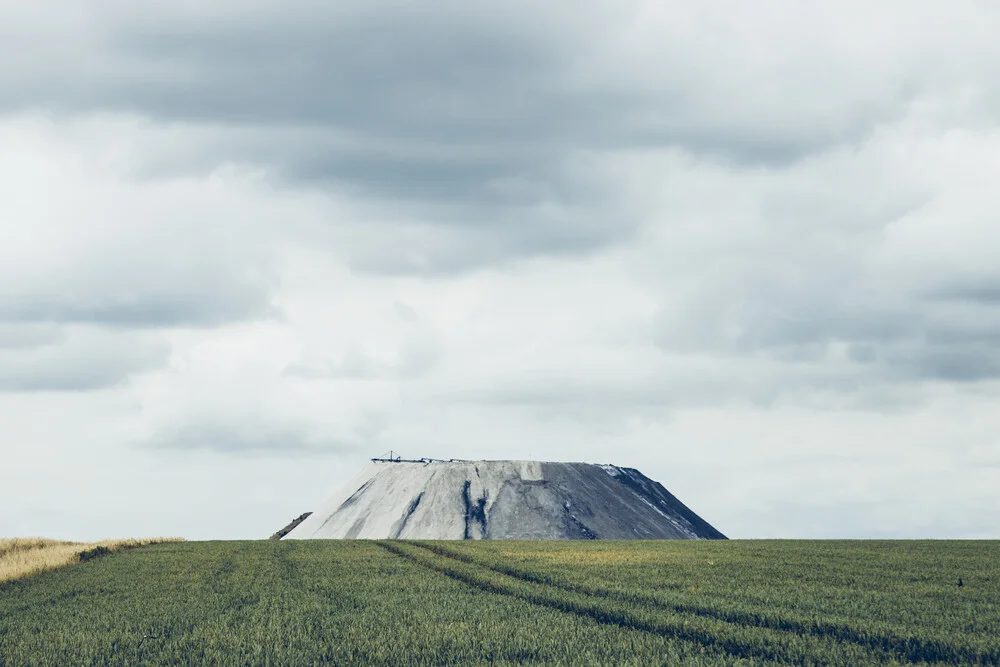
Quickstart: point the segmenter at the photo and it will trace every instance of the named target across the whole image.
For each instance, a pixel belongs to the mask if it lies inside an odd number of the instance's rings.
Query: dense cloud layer
[[[0,185],[0,410],[18,413],[10,429],[24,467],[79,445],[95,452],[108,476],[153,465],[176,481],[198,460],[202,475],[255,480],[254,503],[270,512],[263,534],[303,511],[324,488],[298,489],[282,457],[347,465],[329,473],[331,487],[362,459],[393,447],[417,455],[614,461],[658,478],[731,536],[998,535],[973,509],[996,505],[996,421],[990,408],[1000,381],[1000,226],[998,96],[1000,16],[987,3],[839,3],[835,9],[797,3],[596,3],[502,4],[267,1],[141,5],[98,0],[76,4],[40,2],[0,7]],[[911,512],[900,499],[931,487],[940,493]],[[970,517],[958,529],[938,507],[962,508]],[[47,422],[54,409],[67,414],[63,428]],[[214,537],[193,518],[182,529]],[[802,506],[830,520],[821,531]],[[48,526],[72,525],[56,508]]]
[[[0,85],[0,108],[19,111],[43,108],[62,114],[115,112],[199,129],[199,140],[152,147],[138,158],[140,172],[202,173],[229,162],[260,164],[283,184],[328,189],[362,199],[375,208],[366,224],[382,226],[381,234],[402,234],[412,246],[408,253],[364,250],[352,262],[365,270],[434,272],[464,269],[495,259],[592,250],[633,236],[644,217],[622,203],[623,175],[606,168],[615,153],[673,150],[748,165],[784,165],[841,146],[854,146],[923,105],[947,121],[981,122],[995,116],[998,102],[981,85],[996,75],[997,51],[987,19],[975,3],[918,11],[860,5],[830,13],[822,9],[768,2],[749,11],[735,2],[692,8],[613,3],[599,4],[583,15],[570,4],[505,4],[503,8],[461,7],[447,1],[410,7],[396,3],[224,3],[209,11],[185,3],[139,8],[111,1],[84,12],[53,11],[42,3],[8,13],[6,41],[15,49],[28,35],[63,48],[20,51],[38,55],[6,65]]]

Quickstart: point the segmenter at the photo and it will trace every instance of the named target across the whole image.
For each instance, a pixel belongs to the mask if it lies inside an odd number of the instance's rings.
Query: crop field
[[[388,542],[316,541],[192,542],[165,543],[104,555],[74,566],[0,584],[0,665],[137,664],[617,664],[1000,664],[1000,544],[993,542],[843,542],[767,541],[559,542]]]

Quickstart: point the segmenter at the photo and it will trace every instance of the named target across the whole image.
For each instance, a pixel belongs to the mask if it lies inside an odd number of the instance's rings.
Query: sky
[[[1000,40],[1000,7],[988,0],[859,2],[611,0],[531,2],[247,0],[157,2],[38,0],[0,3],[0,532],[77,539],[160,534],[212,540],[266,537],[357,474],[369,458],[392,449],[410,457],[597,462],[639,468],[733,538],[1000,538]]]

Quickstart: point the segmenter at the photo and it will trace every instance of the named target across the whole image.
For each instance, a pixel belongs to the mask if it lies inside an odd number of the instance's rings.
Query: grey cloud
[[[176,449],[183,450],[204,449],[231,453],[238,452],[277,451],[289,453],[303,452],[313,449],[313,445],[302,431],[293,427],[263,430],[256,428],[250,429],[227,424],[205,422],[184,425],[174,429],[166,429],[142,445],[158,449]]]
[[[748,356],[763,354],[782,363],[826,363],[864,375],[870,382],[910,382],[916,380],[974,381],[1000,377],[1000,320],[981,313],[944,311],[934,302],[899,294],[890,302],[875,298],[857,303],[813,293],[813,303],[798,302],[778,292],[767,292],[754,299],[746,298],[734,285],[734,294],[728,297],[720,295],[700,302],[696,311],[715,313],[713,317],[690,321],[680,329],[673,320],[664,323],[659,345],[667,352],[685,350]],[[847,357],[841,361],[830,361],[829,356],[842,347]]]
[[[884,189],[873,172],[865,183],[867,161],[859,158],[853,174],[836,174],[832,188],[818,179],[829,178],[829,166],[812,175],[807,169],[787,173],[787,181],[777,188],[762,187],[764,206],[743,244],[730,247],[721,242],[697,269],[698,281],[687,280],[665,301],[653,324],[655,342],[667,354],[692,353],[743,359],[761,358],[782,365],[812,366],[817,372],[805,387],[829,388],[828,379],[842,373],[868,384],[903,384],[923,381],[974,382],[1000,377],[1000,314],[991,306],[997,278],[985,272],[972,278],[960,258],[924,270],[921,257],[936,257],[935,247],[913,248],[904,260],[885,250],[884,228],[923,207],[930,197],[905,184]],[[675,275],[667,272],[661,280],[667,286]],[[947,216],[934,222],[946,229]],[[845,384],[843,390],[856,393],[858,388]],[[840,191],[839,200],[828,195]]]
[[[547,10],[531,5],[492,11],[463,10],[446,3],[411,8],[377,3],[348,4],[346,10],[331,12],[320,4],[298,3],[279,15],[252,12],[239,4],[211,20],[194,21],[171,11],[123,20],[105,38],[106,58],[128,60],[130,68],[108,68],[111,75],[92,87],[64,90],[55,100],[73,108],[115,108],[184,121],[344,128],[369,138],[429,138],[451,145],[499,145],[513,141],[526,145],[609,147],[675,145],[755,162],[792,157],[860,136],[901,111],[912,92],[904,85],[853,85],[839,73],[829,84],[848,89],[848,101],[841,98],[842,91],[807,85],[801,98],[791,89],[782,90],[792,101],[743,94],[756,82],[772,86],[777,83],[764,62],[747,72],[747,81],[733,81],[726,75],[688,80],[683,73],[719,56],[717,49],[689,50],[694,63],[676,60],[670,48],[647,54],[665,73],[653,87],[641,77],[647,73],[613,69],[601,75],[590,72],[617,57],[613,19],[605,27],[567,18],[568,4]],[[723,63],[735,68],[745,65],[739,53],[744,44],[736,40],[722,55]],[[797,74],[810,64],[793,63]],[[742,112],[719,108],[724,101]],[[791,120],[778,127],[776,118]]]
[[[900,296],[885,305],[875,298],[858,304],[817,296],[812,304],[791,299],[779,292],[763,291],[753,298],[729,282],[731,293],[703,293],[677,310],[676,316],[658,321],[660,358],[648,357],[627,366],[590,370],[567,361],[551,369],[514,378],[493,378],[488,385],[475,386],[447,394],[448,399],[532,412],[546,419],[568,418],[582,422],[621,425],[634,416],[647,421],[669,419],[673,411],[700,407],[753,406],[766,409],[785,404],[817,409],[895,412],[927,401],[924,382],[967,385],[1000,379],[1000,324],[974,311],[945,314],[924,301]]]
[[[601,210],[607,225],[596,222],[599,215],[596,211],[581,212],[577,218],[576,211],[556,209],[540,213],[526,209],[520,218],[515,210],[495,218],[491,227],[458,227],[446,230],[420,224],[375,226],[371,236],[363,241],[354,236],[343,252],[347,261],[358,271],[401,275],[414,274],[432,277],[465,272],[516,258],[530,258],[544,255],[557,259],[583,255],[626,242],[638,225],[634,217]],[[532,225],[527,228],[521,227],[529,221]]]
[[[66,341],[66,334],[63,329],[51,324],[24,324],[20,323],[14,324],[0,322],[0,351],[7,350],[25,349],[58,344]]]
[[[295,422],[266,418],[258,415],[255,419],[236,420],[225,417],[189,417],[175,424],[163,425],[149,438],[136,444],[141,448],[168,450],[208,450],[228,454],[247,455],[271,453],[294,455],[327,455],[331,453],[357,453],[376,436],[383,426],[381,419],[373,417],[359,426],[350,435],[329,435]]]
[[[632,238],[641,220],[621,213],[619,183],[600,167],[602,156],[620,151],[675,148],[745,164],[783,164],[867,136],[877,125],[902,115],[922,84],[895,82],[894,77],[915,68],[904,48],[893,67],[862,77],[837,65],[820,86],[808,60],[783,63],[799,86],[785,85],[769,61],[755,62],[740,53],[756,36],[751,25],[717,35],[732,40],[707,47],[681,32],[675,45],[668,34],[633,67],[619,36],[633,14],[603,5],[584,19],[570,3],[544,8],[528,3],[491,9],[431,3],[412,8],[388,3],[344,3],[333,9],[324,3],[300,2],[279,8],[271,3],[232,3],[201,15],[166,6],[137,12],[123,5],[80,29],[81,58],[65,62],[50,52],[27,81],[10,73],[0,84],[0,105],[8,109],[45,108],[73,114],[107,111],[134,113],[161,123],[193,125],[221,135],[193,150],[144,155],[137,168],[148,173],[211,168],[223,162],[246,161],[267,166],[284,186],[321,188],[397,205],[389,218],[405,215],[413,224],[444,229],[409,238],[413,255],[393,249],[369,247],[346,254],[354,267],[371,271],[426,273],[459,271],[514,257],[589,252]],[[815,67],[830,67],[839,46],[817,51]],[[711,35],[721,27],[694,12],[689,18]],[[581,167],[582,155],[598,164]],[[381,225],[377,218],[358,224]]]
[[[272,316],[277,313],[270,305],[267,293],[243,286],[234,286],[236,289],[186,293],[180,289],[173,293],[107,294],[84,295],[77,299],[69,295],[28,295],[18,302],[0,304],[0,320],[13,321],[66,323],[90,323],[129,328],[152,328],[168,326],[213,326],[249,318]]]
[[[955,301],[976,303],[988,306],[994,306],[1000,304],[1000,276],[995,277],[985,276],[977,281],[964,281],[956,284],[939,286],[927,295],[929,299],[944,301]]]
[[[890,342],[884,346],[883,358],[886,366],[897,374],[898,378],[902,380],[933,379],[956,382],[970,382],[1000,378],[1000,349],[995,345],[976,344],[940,345],[894,345]]]
[[[347,16],[300,3],[281,19],[244,13],[239,4],[232,7],[244,20],[231,15],[217,21],[192,23],[163,15],[129,24],[110,36],[112,54],[137,60],[139,73],[154,74],[153,78],[127,77],[95,91],[97,99],[80,99],[78,105],[109,104],[181,119],[278,124],[351,125],[372,134],[398,136],[446,133],[456,137],[494,127],[497,119],[531,115],[515,113],[527,101],[506,95],[512,89],[527,91],[546,82],[557,64],[553,40],[519,38],[511,25],[463,12],[436,16],[433,7],[376,6]]]
[[[826,304],[826,311],[800,313],[807,324],[782,331],[780,325],[769,329],[770,339],[759,341],[755,349],[767,349],[769,345],[798,347],[811,345],[821,353],[830,345],[846,343],[850,360],[870,367],[877,377],[890,381],[909,381],[927,379],[966,382],[1000,377],[1000,319],[974,312],[949,312],[926,300],[899,295],[894,306],[880,309],[875,304],[854,308],[842,303]]]
[[[246,238],[253,230],[230,239],[210,236],[180,215],[178,221],[146,228],[146,235],[134,233],[127,218],[120,221],[120,233],[79,247],[51,248],[37,244],[39,266],[52,262],[42,270],[20,270],[0,265],[0,323],[51,325],[83,323],[126,329],[154,328],[175,326],[210,327],[236,321],[281,317],[271,301],[273,278],[269,273],[269,259]],[[230,227],[216,224],[216,231]]]
[[[78,328],[70,334],[60,332],[61,340],[29,348],[0,350],[0,392],[74,391],[90,391],[114,386],[134,375],[159,368],[167,361],[169,350],[164,343],[129,335],[112,335]]]

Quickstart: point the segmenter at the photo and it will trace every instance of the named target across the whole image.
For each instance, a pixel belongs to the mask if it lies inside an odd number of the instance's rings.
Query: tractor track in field
[[[767,616],[752,612],[727,611],[696,605],[671,603],[646,595],[561,583],[546,577],[515,568],[487,563],[437,544],[413,542],[413,545],[439,555],[524,581],[590,597],[612,599],[628,603],[652,606],[673,613],[691,615],[723,622],[738,626],[748,626],[845,642],[880,653],[887,657],[912,663],[937,662],[988,665],[1000,665],[1000,651],[982,652],[971,649],[963,649],[947,643],[910,636],[868,633],[842,624],[818,622],[804,622],[779,616]]]
[[[425,568],[442,574],[472,587],[488,592],[520,599],[530,603],[587,618],[602,624],[613,625],[683,641],[694,643],[737,659],[754,658],[793,664],[813,664],[815,660],[793,647],[772,643],[765,639],[752,643],[719,636],[706,629],[690,625],[686,620],[644,619],[625,609],[608,609],[595,606],[593,597],[547,584],[527,580],[472,562],[444,555],[425,546],[407,542],[379,541],[379,545],[390,552]],[[883,651],[876,651],[869,658],[883,658],[885,662],[895,657]]]

